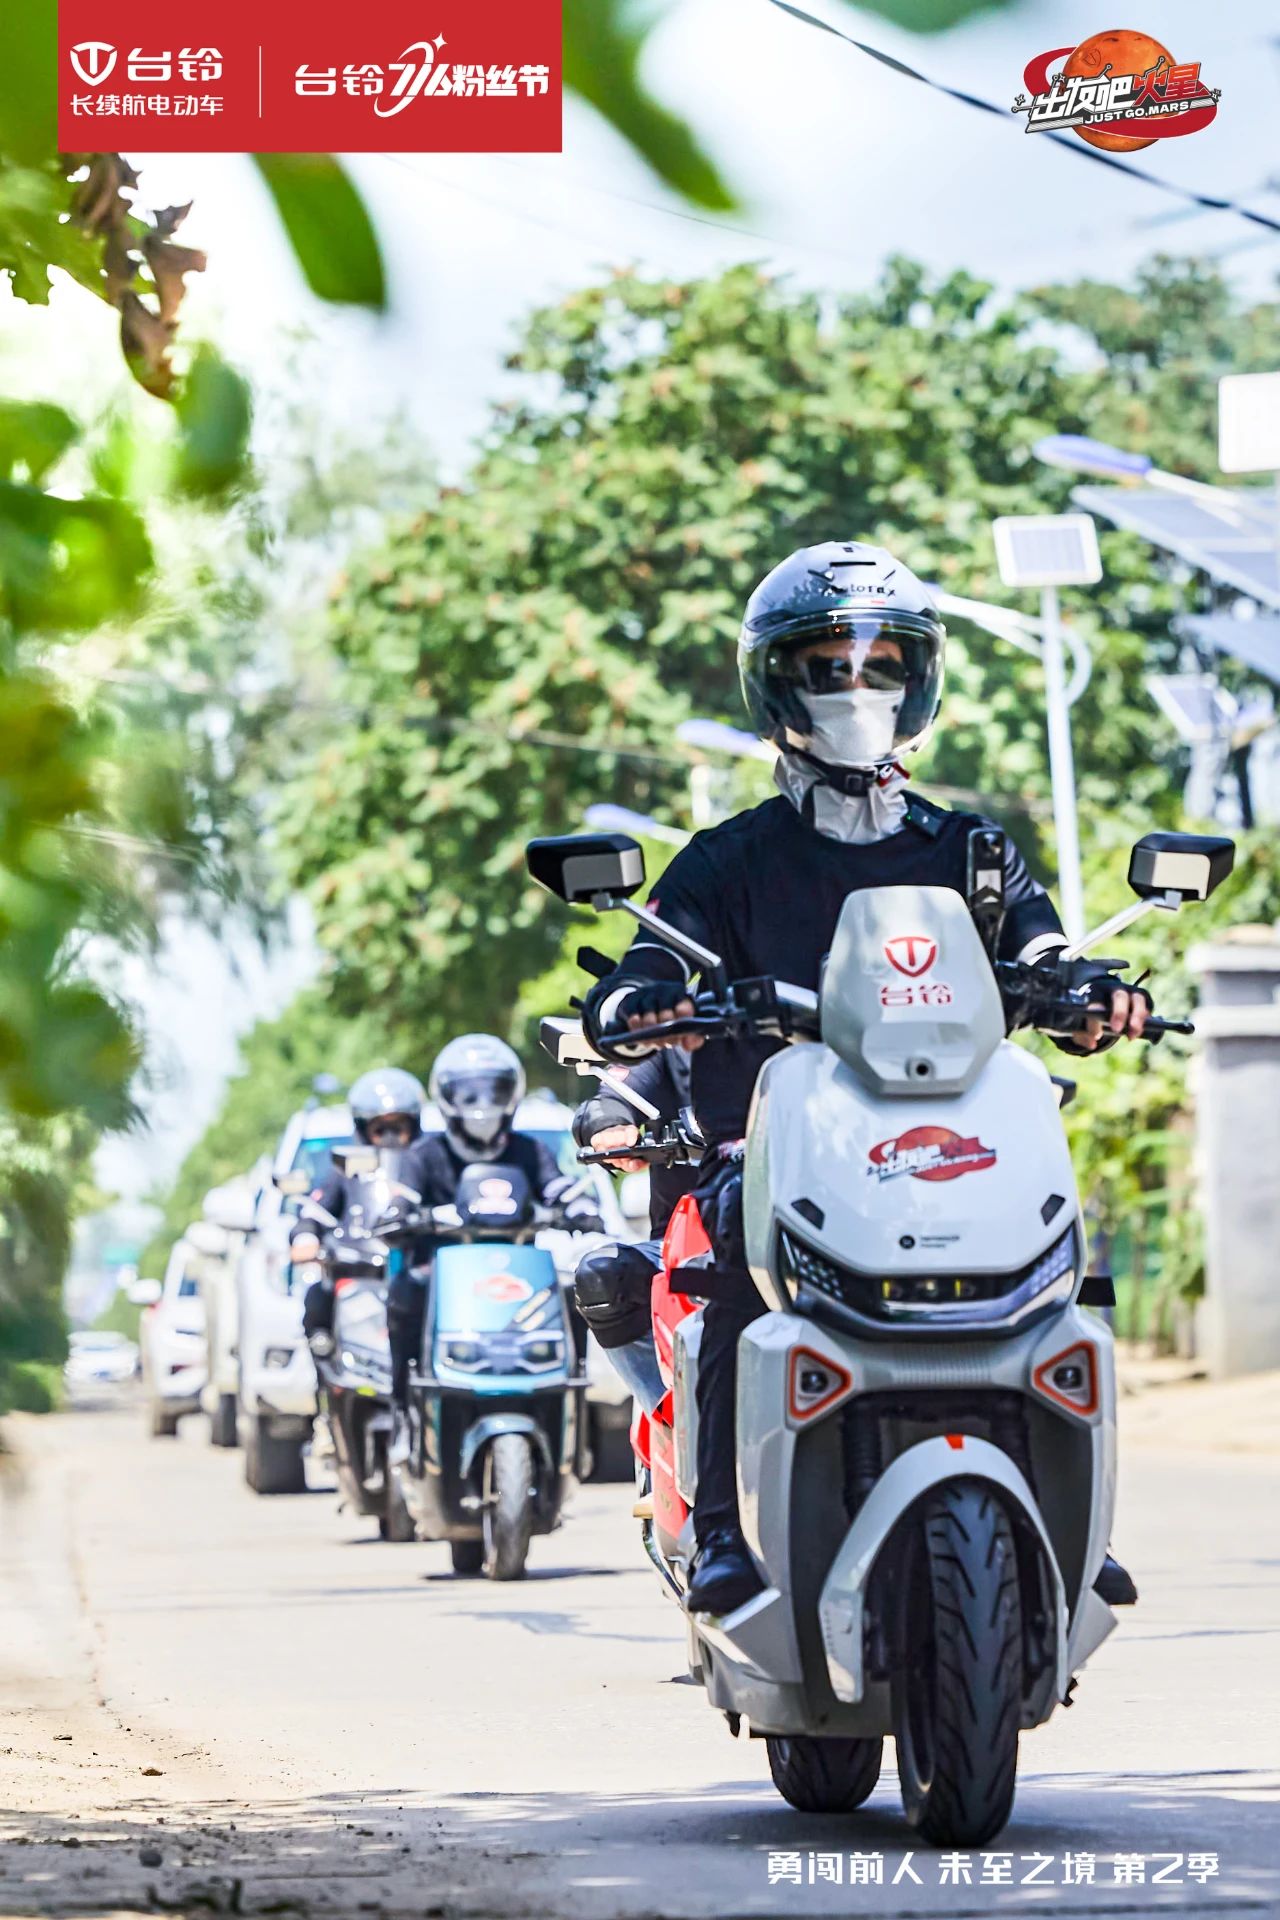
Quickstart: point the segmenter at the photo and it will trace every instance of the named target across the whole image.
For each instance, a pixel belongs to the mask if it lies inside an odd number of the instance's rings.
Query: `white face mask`
[[[897,717],[905,695],[901,689],[856,688],[851,692],[803,696],[812,721],[810,732],[797,740],[805,751],[826,764],[847,767],[871,766],[893,758]]]

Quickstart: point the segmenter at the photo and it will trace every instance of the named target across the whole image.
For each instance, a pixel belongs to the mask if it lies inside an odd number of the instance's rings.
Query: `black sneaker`
[[[1138,1592],[1130,1574],[1109,1552],[1094,1583],[1094,1589],[1107,1604],[1114,1607],[1134,1605],[1138,1599]]]
[[[686,1607],[689,1612],[704,1612],[719,1615],[731,1613],[761,1592],[764,1586],[740,1530],[724,1527],[712,1533],[700,1547],[696,1560],[694,1575],[686,1596]]]

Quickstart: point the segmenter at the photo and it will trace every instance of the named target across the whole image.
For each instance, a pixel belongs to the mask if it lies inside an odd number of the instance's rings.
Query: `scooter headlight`
[[[445,1337],[439,1342],[439,1358],[444,1365],[463,1371],[481,1371],[486,1363],[486,1352],[484,1346],[475,1339]]]
[[[1029,1314],[1070,1298],[1080,1267],[1079,1237],[1074,1222],[1037,1261],[1013,1273],[941,1274],[906,1274],[884,1277],[854,1271],[807,1246],[785,1229],[780,1236],[780,1275],[797,1306],[816,1312],[833,1311],[840,1320],[876,1324],[881,1330],[919,1328],[934,1334],[945,1329],[1013,1329],[1024,1324]]]
[[[548,1368],[562,1364],[564,1349],[564,1336],[557,1333],[526,1338],[523,1343],[521,1357],[525,1366],[531,1369]]]

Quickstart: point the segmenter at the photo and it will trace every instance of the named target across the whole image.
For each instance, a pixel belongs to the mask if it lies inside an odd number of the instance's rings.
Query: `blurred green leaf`
[[[79,426],[64,410],[50,403],[17,401],[0,398],[0,478],[23,478],[33,483],[39,482],[80,434]]]
[[[176,408],[181,429],[176,478],[181,490],[192,496],[208,498],[224,492],[244,476],[252,418],[252,398],[247,382],[210,347],[200,346],[183,381]]]
[[[927,33],[943,31],[978,13],[1009,9],[1014,0],[856,0],[857,11],[864,13],[874,13],[909,31]],[[1029,47],[1028,54],[1036,49]]]
[[[326,154],[260,154],[252,156],[272,195],[299,264],[311,290],[321,299],[383,310],[386,303],[385,277],[378,241],[363,202],[337,158]]]
[[[662,180],[695,203],[712,210],[727,211],[737,206],[734,196],[686,123],[658,103],[644,87],[639,75],[640,56],[654,23],[652,15],[642,16],[632,0],[564,0],[564,75],[566,85],[589,102],[647,161]]]
[[[18,632],[84,630],[122,611],[131,603],[152,558],[143,522],[127,505],[104,499],[67,499],[44,493],[39,488],[0,481],[0,619],[9,621]]]
[[[55,0],[26,0],[5,9],[3,55],[0,59],[0,151],[20,163],[32,164],[57,151],[56,107],[57,17]]]

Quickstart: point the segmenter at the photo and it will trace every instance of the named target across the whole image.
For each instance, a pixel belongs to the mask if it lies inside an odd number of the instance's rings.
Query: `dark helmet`
[[[485,1159],[501,1150],[516,1109],[525,1092],[525,1075],[517,1054],[501,1040],[483,1033],[460,1036],[446,1045],[435,1061],[430,1076],[430,1096],[441,1112],[447,1137],[459,1153]]]
[[[418,1078],[406,1071],[394,1068],[380,1068],[361,1075],[349,1090],[348,1103],[357,1137],[367,1143],[369,1123],[380,1118],[402,1117],[408,1124],[410,1138],[416,1138],[421,1133],[421,1112],[427,1096]]]
[[[878,762],[920,744],[939,708],[946,632],[928,588],[883,548],[855,542],[829,542],[796,551],[767,574],[750,597],[739,636],[738,659],[744,699],[757,734],[781,747],[804,750],[815,728],[809,698],[852,692],[855,684],[900,699],[889,699],[883,749],[870,754]],[[799,650],[820,641],[844,638],[852,643],[844,657],[798,659]],[[866,658],[875,640],[893,640],[901,657]]]

